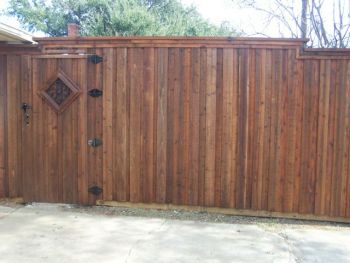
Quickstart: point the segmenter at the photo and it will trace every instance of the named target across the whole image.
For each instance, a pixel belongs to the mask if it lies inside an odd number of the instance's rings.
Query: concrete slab
[[[11,213],[15,211],[15,208],[4,206],[0,206],[0,219],[4,217],[5,217]]]
[[[64,205],[55,205],[42,204],[25,206],[14,209],[0,206],[0,262],[139,262],[276,262],[350,262],[350,230],[346,226],[340,232],[338,228],[316,229],[312,228],[284,227],[276,231],[258,224],[231,224],[173,220],[158,218],[131,217],[89,213],[82,213],[68,208]]]
[[[298,258],[300,262],[311,262],[309,263],[318,262],[350,262],[350,231],[347,227],[343,229],[336,231],[329,229],[289,229],[285,231],[286,236],[296,258]]]

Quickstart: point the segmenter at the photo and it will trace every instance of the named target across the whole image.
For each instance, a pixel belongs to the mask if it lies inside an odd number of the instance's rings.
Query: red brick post
[[[79,36],[79,26],[77,24],[73,23],[69,23],[68,26],[68,36],[71,37],[75,37]]]

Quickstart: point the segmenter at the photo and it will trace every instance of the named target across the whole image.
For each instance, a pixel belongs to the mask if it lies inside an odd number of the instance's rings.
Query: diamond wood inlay
[[[62,80],[58,78],[46,91],[47,94],[59,105],[61,105],[69,96],[72,92],[72,90],[67,86],[65,84]]]
[[[45,89],[42,90],[40,94],[44,99],[54,110],[58,112],[62,112],[68,106],[78,97],[79,93],[79,89],[77,85],[65,74],[61,70],[56,76],[49,81]]]

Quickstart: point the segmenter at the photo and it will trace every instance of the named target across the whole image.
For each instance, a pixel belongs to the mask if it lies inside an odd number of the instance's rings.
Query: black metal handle
[[[30,116],[29,114],[29,110],[33,108],[28,104],[23,102],[21,106],[21,110],[22,109],[24,113],[24,118],[26,126],[27,125],[29,125],[29,120]]]

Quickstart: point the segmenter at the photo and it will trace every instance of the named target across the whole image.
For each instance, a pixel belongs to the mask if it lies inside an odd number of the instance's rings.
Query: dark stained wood
[[[191,85],[192,81],[191,76],[191,48],[185,48],[183,52],[182,61],[183,59],[183,90],[184,88],[183,95],[183,153],[182,157],[183,161],[184,182],[181,193],[182,195],[182,199],[181,203],[188,205],[189,203],[189,197],[190,193],[189,186],[189,174],[190,164],[189,160],[190,148],[189,150],[190,142],[189,138],[190,134],[190,116],[191,106],[190,101]]]
[[[317,105],[318,97],[318,76],[319,66],[318,61],[314,61],[310,60],[305,63],[304,75],[303,110],[302,138],[301,173],[301,184],[300,199],[306,201],[301,203],[300,202],[299,210],[303,213],[314,213],[315,191],[315,165],[317,145],[316,136],[317,132],[317,116],[318,108],[313,105]]]
[[[141,120],[141,174],[140,172],[142,183],[142,195],[141,199],[145,202],[155,202],[154,189],[154,183],[155,179],[154,174],[154,158],[155,154],[154,147],[154,111],[155,93],[154,95],[155,85],[155,50],[152,48],[148,49],[145,49],[142,63],[143,65],[143,82],[141,110],[142,111]]]
[[[330,178],[327,174],[327,159],[328,137],[329,109],[330,84],[330,78],[331,70],[330,72],[331,60],[324,60],[320,62],[320,74],[319,97],[319,109],[318,120],[317,143],[318,147],[317,152],[316,189],[315,213],[319,215],[325,214],[328,206],[329,200],[327,202],[327,187],[329,190],[330,182]]]
[[[129,49],[128,52],[129,75],[130,101],[130,201],[135,202],[141,202],[142,200],[143,194],[141,190],[143,189],[141,174],[142,165],[141,162],[141,155],[142,135],[141,131],[142,111],[143,111],[142,106],[143,84],[143,65],[144,49],[140,48],[136,48],[134,49]]]
[[[236,178],[236,206],[241,209],[246,208],[246,202],[245,198],[247,189],[248,179],[247,169],[248,167],[248,118],[249,96],[249,87],[248,82],[249,70],[248,49],[238,49],[238,79],[236,80],[238,84],[238,91],[237,95],[238,99],[237,114],[238,119],[237,122],[237,160],[236,167],[237,171]]]
[[[3,55],[15,54],[17,55],[21,54],[24,55],[28,55],[33,54],[33,55],[42,53],[41,52],[40,47],[39,45],[27,44],[10,44],[0,43],[0,54]]]
[[[347,88],[347,97],[350,96],[349,92],[350,82],[350,73],[349,68],[350,70],[350,64],[348,60],[347,62],[347,69],[348,69],[346,73],[346,84],[345,84]],[[349,160],[350,156],[349,152],[350,148],[350,142],[347,147],[346,155],[344,157],[346,158],[347,155],[348,160],[347,161],[347,168],[346,173],[347,175],[349,174],[350,170],[350,164]],[[345,205],[345,216],[348,217],[350,216],[350,203],[348,200]],[[346,189],[347,197],[349,197],[350,183],[349,175],[347,177]],[[348,119],[350,115],[350,106],[348,103],[346,110],[346,116],[348,123],[350,120]]]
[[[191,81],[189,89],[189,108],[190,106],[189,115],[189,176],[189,204],[193,205],[198,203],[199,197],[199,169],[200,165],[199,164],[200,148],[199,144],[200,122],[200,82],[201,76],[200,53],[200,49],[191,49]]]
[[[346,77],[347,65],[342,61],[339,63],[337,63],[336,72],[336,79],[334,89],[335,87],[335,120],[334,135],[336,139],[334,146],[334,157],[333,161],[334,165],[334,174],[332,182],[332,187],[333,189],[331,199],[331,212],[333,216],[337,215],[341,216],[345,216],[346,193],[345,191],[347,183],[347,178],[346,174],[347,170],[343,173],[344,167],[343,163],[347,162],[347,153],[345,152],[348,148],[347,128],[347,118],[345,118],[346,110],[347,106],[347,102],[346,97],[347,89],[345,85]]]
[[[1,54],[0,59],[0,116],[0,198],[4,198],[8,196],[8,175],[6,167],[7,161],[7,151],[8,153],[7,144],[7,133],[6,135],[7,127],[6,129],[7,123],[7,66],[7,56]]]
[[[181,103],[183,90],[182,83],[182,73],[183,67],[181,58],[181,54],[183,51],[183,49],[175,49],[173,55],[172,65],[173,69],[172,77],[171,81],[173,82],[173,102],[168,102],[173,104],[173,116],[170,120],[173,126],[172,147],[171,146],[172,154],[173,170],[172,177],[173,175],[172,184],[172,203],[176,204],[180,204],[181,192],[181,188],[183,181],[181,180],[183,176],[182,165],[182,154],[183,138],[181,132],[182,132],[181,128],[183,124],[182,120],[183,116],[183,108]]]
[[[86,158],[85,151],[81,151],[86,143],[86,127],[82,127],[80,122],[83,118],[83,114],[81,115],[80,105],[84,103],[86,96],[86,70],[85,61],[80,59],[75,60],[43,59],[33,59],[32,66],[28,57],[22,66],[23,70],[33,67],[32,74],[25,76],[25,79],[31,79],[33,84],[29,86],[22,85],[22,100],[32,106],[30,113],[30,124],[26,126],[22,118],[23,126],[20,132],[22,139],[22,148],[27,150],[22,151],[23,167],[24,198],[28,201],[57,202],[72,203],[87,203],[86,192],[87,189],[82,190],[81,186],[86,186],[85,179],[80,177],[85,176],[85,170],[82,166],[85,162],[82,158]],[[76,84],[79,88],[81,93],[79,97],[72,102],[63,112],[57,112],[46,103],[39,95],[42,90],[47,88],[46,84],[48,79],[57,74],[59,69],[65,72]],[[18,114],[23,114],[20,108],[20,103],[17,103],[18,109]]]
[[[246,48],[248,47],[255,48],[288,49],[292,49],[299,48],[305,41],[305,39],[290,39],[284,38],[280,39],[276,38],[251,38],[215,37],[152,37],[142,37],[139,36],[135,37],[80,37],[34,38],[35,41],[39,42],[39,46],[47,52],[51,50],[58,50],[64,46],[63,53],[68,49],[79,48],[90,48],[98,46],[102,48],[113,47],[144,48],[160,47],[167,48]],[[346,54],[348,52],[342,52]]]
[[[0,198],[23,196],[26,201],[58,202],[88,204],[110,201],[216,207],[262,211],[272,214],[276,213],[299,214],[338,218],[350,218],[350,72],[349,51],[299,50],[303,40],[202,38],[68,38],[60,39],[38,39],[43,50],[25,55],[11,47],[11,54],[0,55]],[[60,69],[79,86],[80,95],[61,112],[55,112],[38,94]],[[26,126],[20,106],[23,101],[32,105],[30,125]],[[103,57],[103,62],[94,65],[86,59],[88,54],[97,54]],[[87,140],[101,137],[103,145],[95,148],[88,146]],[[103,90],[102,97],[93,98],[87,95],[87,91],[95,88]],[[88,188],[95,185],[104,190],[98,197],[87,192]]]
[[[253,164],[255,163],[255,159],[252,158],[255,151],[255,128],[257,124],[254,117],[255,109],[255,104],[256,96],[255,94],[256,90],[255,86],[256,82],[256,68],[255,57],[256,49],[248,49],[248,67],[249,71],[248,78],[248,94],[249,92],[248,100],[247,123],[248,127],[247,140],[247,159],[246,164],[247,162],[246,174],[247,178],[245,183],[244,208],[247,209],[251,209],[252,205],[252,191],[254,183]]]
[[[89,124],[87,118],[88,111],[88,107],[87,83],[87,78],[86,74],[82,74],[87,72],[87,62],[88,61],[84,60],[79,63],[78,68],[78,82],[80,83],[81,91],[80,97],[78,101],[78,113],[79,118],[77,122],[79,134],[78,141],[78,145],[79,153],[81,157],[78,160],[77,174],[78,192],[78,199],[79,204],[87,204],[89,199],[88,198],[89,193],[87,192],[88,186],[88,157],[87,159],[88,150],[87,152],[88,144],[87,146],[88,135],[87,133]]]
[[[102,98],[103,102],[103,162],[103,182],[102,186],[103,190],[103,200],[113,200],[113,187],[114,183],[113,172],[113,158],[114,154],[113,149],[113,89],[113,78],[115,69],[114,66],[115,63],[114,58],[114,49],[108,48],[104,49],[103,56],[105,60],[103,64],[103,94]]]
[[[252,209],[257,210],[261,209],[263,178],[262,169],[263,165],[264,147],[263,139],[264,139],[265,106],[265,67],[258,66],[265,63],[266,55],[266,50],[256,50],[255,61],[251,62],[255,64],[255,98],[254,117],[253,117],[255,121],[254,126],[254,137],[253,135],[254,142],[254,146],[252,150],[252,171],[253,175],[252,200]]]
[[[261,208],[260,209],[264,210],[268,210],[269,193],[269,189],[270,171],[269,172],[270,165],[270,149],[271,127],[271,117],[273,113],[271,112],[272,96],[272,52],[269,48],[266,52],[265,65],[266,70],[265,74],[266,74],[264,79],[265,81],[264,85],[265,99],[266,97],[264,110],[265,114],[264,121],[263,142],[263,147],[264,151],[262,163],[262,172],[263,176],[262,189]]]
[[[296,168],[295,167],[295,151],[296,139],[297,141],[295,130],[296,126],[297,98],[296,99],[297,92],[295,86],[298,78],[296,65],[295,54],[295,50],[289,50],[287,56],[286,70],[285,72],[287,80],[286,87],[286,97],[285,120],[285,144],[286,142],[285,151],[286,156],[284,162],[285,170],[284,168],[285,175],[282,198],[283,196],[283,211],[293,211],[293,207],[294,185]]]
[[[207,68],[207,49],[201,47],[200,52],[200,77],[199,100],[199,157],[198,190],[198,204],[204,207],[205,203],[205,187],[204,189],[205,180],[206,166],[205,168],[206,160],[206,104]]]
[[[173,140],[174,134],[174,121],[173,123],[174,115],[174,92],[175,86],[174,77],[175,73],[174,71],[176,66],[175,61],[175,49],[170,48],[168,51],[168,59],[167,90],[167,117],[166,121],[167,121],[166,125],[167,129],[166,134],[167,132],[166,151],[166,195],[165,202],[170,204],[173,200],[173,195],[174,187],[173,189],[174,179],[173,172],[174,167],[173,156],[174,158],[173,152],[174,144]]]
[[[235,98],[234,89],[234,50],[230,49],[223,49],[223,88],[222,93],[226,95],[223,96],[222,107],[223,107],[222,112],[223,117],[222,124],[223,125],[222,132],[222,137],[221,178],[221,202],[224,207],[228,207],[232,206],[232,202],[231,202],[233,194],[232,180],[234,168],[235,156],[235,137],[232,136],[235,134],[235,129],[233,125],[234,121],[234,110],[235,112],[234,103]]]
[[[222,180],[221,181],[222,173],[222,162],[223,158],[222,154],[223,142],[223,86],[223,49],[218,49],[217,52],[216,78],[216,112],[215,135],[215,143],[216,141],[215,150],[215,169],[214,198],[214,206],[220,207],[221,203],[221,194],[222,184],[221,186]]]
[[[7,71],[6,84],[7,88],[6,95],[7,104],[6,115],[7,113],[6,124],[7,145],[8,153],[6,158],[7,160],[7,177],[9,192],[9,197],[15,197],[23,195],[22,191],[23,187],[22,181],[22,148],[21,139],[22,117],[22,112],[20,111],[21,99],[21,78],[17,77],[21,74],[21,57],[17,55],[11,55],[7,57]]]
[[[128,54],[126,48],[117,48],[115,54],[116,58],[115,79],[113,94],[113,127],[112,131],[113,135],[113,150],[114,154],[113,161],[114,165],[113,170],[114,183],[113,188],[113,199],[120,201],[128,201],[130,194],[130,180],[129,176],[130,166],[130,149],[129,144],[130,128],[130,120],[129,116],[130,110],[129,102],[130,90],[128,87]]]
[[[98,138],[104,140],[103,135],[103,104],[104,96],[96,98],[89,96],[87,98],[87,137],[89,141],[89,139]],[[87,157],[88,187],[89,188],[94,186],[103,187],[103,158],[104,142],[102,147],[87,147]],[[104,64],[100,63],[98,64],[94,64],[89,62],[87,65],[87,84],[86,86],[87,90],[95,89],[99,89],[103,91],[104,87],[104,83],[103,70]],[[95,49],[89,49],[88,52],[99,55],[99,56],[103,56],[103,50],[99,48]],[[99,197],[89,194],[89,203],[94,204]]]
[[[205,167],[204,190],[204,201],[205,206],[215,206],[215,163],[216,143],[215,139],[216,129],[216,101],[217,95],[216,82],[217,74],[216,76],[217,56],[217,49],[207,49],[207,69],[206,98],[206,122],[205,120],[206,127],[205,140],[206,138],[205,147]]]
[[[304,111],[303,104],[303,97],[302,97],[304,86],[303,88],[304,72],[304,63],[301,61],[297,61],[297,74],[295,87],[297,95],[296,104],[296,114],[295,112],[296,124],[295,131],[296,135],[295,150],[294,180],[293,203],[293,212],[299,212],[299,207],[300,201],[299,196],[300,190],[301,168],[301,161],[302,139],[302,127],[303,109]]]
[[[24,102],[30,105],[33,105],[32,81],[32,60],[30,56],[24,56],[22,64],[22,85],[21,102]],[[23,195],[24,199],[30,198],[31,190],[27,185],[31,185],[31,177],[33,173],[33,154],[22,159],[22,165],[23,187]],[[28,147],[30,153],[33,147],[32,142],[33,130],[32,125],[23,125],[24,120],[22,115],[22,129],[21,133],[22,137],[21,136],[22,141],[21,142],[24,147]],[[32,111],[29,112],[30,116],[32,115]]]
[[[167,117],[168,89],[168,49],[161,48],[156,50],[156,70],[155,74],[157,89],[157,93],[155,94],[157,97],[156,123],[156,164],[156,202],[161,203],[165,203],[166,199],[167,185]]]

